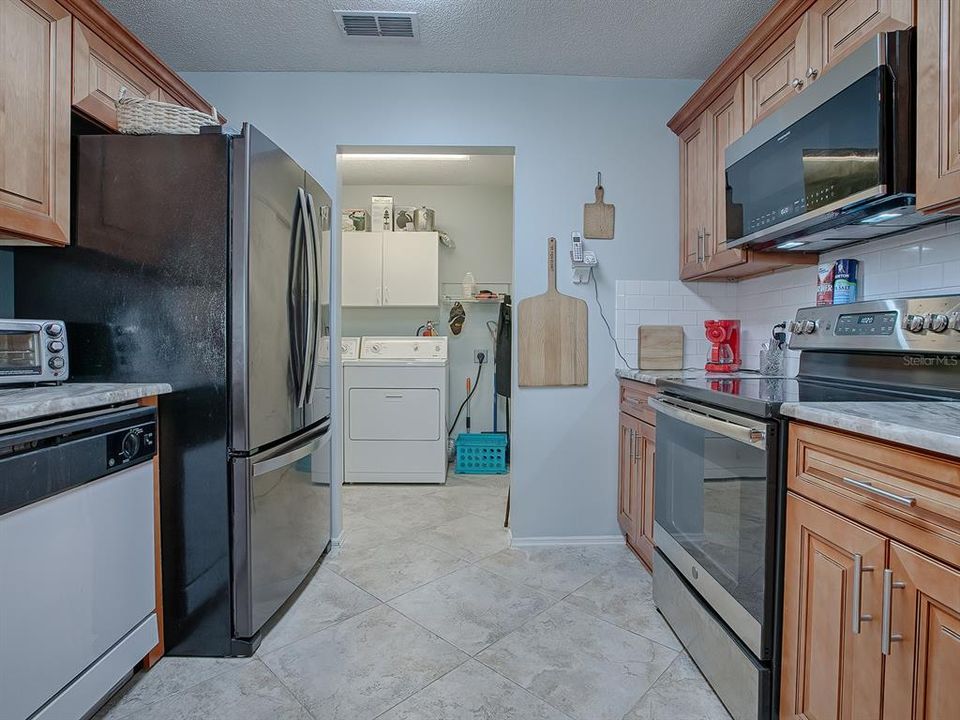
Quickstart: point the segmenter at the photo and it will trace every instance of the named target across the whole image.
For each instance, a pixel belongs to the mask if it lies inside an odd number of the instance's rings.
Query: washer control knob
[[[59,323],[50,323],[45,326],[45,331],[49,337],[57,337],[63,334],[63,326]]]
[[[64,351],[64,342],[57,340],[52,340],[47,343],[47,348],[50,352],[57,353]]]
[[[902,324],[903,328],[912,333],[919,333],[923,330],[926,323],[926,318],[922,315],[915,315],[911,314],[906,316]]]
[[[927,316],[926,321],[926,327],[936,333],[941,333],[948,329],[949,323],[950,321],[948,316],[944,314],[932,313]]]

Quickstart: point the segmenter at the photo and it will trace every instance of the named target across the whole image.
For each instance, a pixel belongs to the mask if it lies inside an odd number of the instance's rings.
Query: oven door
[[[655,544],[701,597],[760,660],[770,659],[772,651],[773,609],[776,561],[777,476],[777,423],[723,411],[665,395],[659,395],[649,401],[657,412],[657,446],[655,476]]]

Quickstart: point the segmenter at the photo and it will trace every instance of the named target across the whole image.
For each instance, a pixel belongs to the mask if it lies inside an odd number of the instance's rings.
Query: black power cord
[[[636,370],[626,359],[620,348],[618,343],[604,312],[599,296],[598,284],[593,272],[590,272],[590,278],[593,284],[596,301],[600,315],[611,339],[618,355],[628,370]]]
[[[448,432],[448,437],[451,436],[465,407],[470,400],[477,389],[482,372],[483,365],[485,364],[486,357],[485,353],[481,352],[477,354],[479,362],[477,376],[472,388],[461,405],[451,426]]]

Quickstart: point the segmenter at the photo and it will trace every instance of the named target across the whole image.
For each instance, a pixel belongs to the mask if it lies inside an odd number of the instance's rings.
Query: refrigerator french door
[[[232,271],[233,282],[231,303],[233,415],[232,452],[250,453],[329,418],[330,409],[314,391],[320,379],[315,368],[323,338],[329,327],[329,288],[321,281],[328,261],[329,245],[321,242],[323,232],[329,233],[330,197],[288,154],[254,128],[246,125],[243,135],[234,139],[233,168],[234,197]],[[316,398],[321,400],[321,407],[311,407]]]

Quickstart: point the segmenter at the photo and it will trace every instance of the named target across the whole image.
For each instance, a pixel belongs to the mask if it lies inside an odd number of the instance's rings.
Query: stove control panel
[[[798,311],[795,319],[787,324],[791,349],[810,350],[861,351],[955,354],[960,355],[960,295],[875,300],[843,305],[803,308]]]

